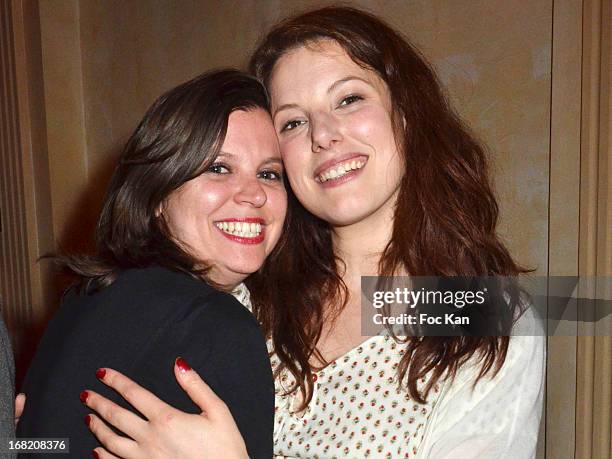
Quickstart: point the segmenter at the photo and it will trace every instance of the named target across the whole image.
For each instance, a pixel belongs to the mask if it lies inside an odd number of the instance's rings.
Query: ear
[[[163,203],[160,203],[156,209],[154,213],[154,214],[156,218],[160,218],[163,212]]]

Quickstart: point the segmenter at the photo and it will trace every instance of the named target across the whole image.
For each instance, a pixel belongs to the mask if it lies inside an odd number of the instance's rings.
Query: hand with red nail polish
[[[192,400],[202,411],[199,415],[185,413],[170,406],[124,375],[111,369],[106,369],[102,381],[121,395],[148,420],[143,419],[93,391],[89,390],[82,393],[81,398],[87,406],[96,411],[98,415],[89,415],[86,420],[90,429],[106,449],[97,448],[105,457],[113,457],[117,456],[129,459],[151,459],[171,457],[185,458],[200,457],[205,458],[248,459],[245,443],[227,406],[198,375],[184,358],[178,357],[175,362],[174,371],[178,383]],[[105,420],[131,438],[118,435],[105,424]],[[109,452],[116,456],[106,456]]]

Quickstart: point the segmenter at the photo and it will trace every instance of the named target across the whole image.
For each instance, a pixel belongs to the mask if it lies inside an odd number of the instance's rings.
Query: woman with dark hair
[[[248,457],[269,458],[272,453],[273,406],[273,380],[263,335],[251,313],[227,292],[244,291],[243,280],[261,267],[273,251],[282,231],[287,206],[281,160],[264,87],[254,78],[232,69],[204,74],[167,92],[153,104],[127,143],[114,172],[97,228],[98,252],[94,257],[62,256],[56,260],[81,277],[78,287],[71,289],[47,329],[28,372],[23,388],[29,399],[19,423],[18,436],[34,438],[68,438],[71,456],[88,457],[97,444],[86,428],[91,419],[77,397],[78,391],[95,384],[94,374],[104,377],[102,366],[112,366],[133,377],[167,401],[189,413],[201,412],[181,390],[166,363],[176,358],[176,373],[191,370],[187,362],[204,375],[238,424],[237,445]],[[109,390],[103,393],[120,405],[129,406]],[[133,423],[144,422],[143,418],[131,412]],[[86,401],[90,392],[81,392],[81,401]]]
[[[280,457],[341,457],[517,458],[534,457],[542,402],[544,361],[544,338],[531,336],[422,336],[403,339],[386,336],[362,337],[360,277],[365,275],[406,276],[517,276],[526,271],[515,263],[496,233],[498,207],[490,185],[485,151],[450,108],[429,65],[405,39],[378,18],[353,8],[329,7],[284,20],[267,34],[251,59],[251,69],[270,91],[273,118],[287,175],[290,213],[286,226],[287,239],[265,267],[247,280],[253,311],[268,339],[276,383],[275,454]],[[94,397],[86,403],[135,440],[118,446],[115,435],[97,417],[90,427],[110,451],[123,457],[153,457],[162,444],[160,432],[171,431],[182,438],[175,454],[188,444],[192,451],[208,451],[204,437],[228,434],[213,421],[200,424],[200,439],[180,434],[191,421],[110,368],[111,378],[102,380],[123,394],[128,386],[132,405],[173,414],[174,425],[162,427],[153,421],[145,427],[124,421],[125,411],[112,409],[102,397]],[[508,296],[508,311],[516,318],[523,307],[517,298]],[[193,383],[191,394],[199,394],[200,380],[191,372],[181,376]],[[241,457],[229,448],[215,452],[215,457]],[[209,393],[198,396],[202,400],[214,400]],[[200,405],[211,416],[217,411]]]

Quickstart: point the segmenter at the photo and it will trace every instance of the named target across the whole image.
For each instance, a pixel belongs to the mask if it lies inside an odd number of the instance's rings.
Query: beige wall
[[[231,1],[178,2],[173,0],[147,2],[43,0],[40,4],[49,124],[59,126],[51,131],[57,145],[50,145],[52,172],[61,189],[54,189],[52,196],[55,205],[54,222],[56,233],[67,245],[80,246],[83,237],[84,219],[94,219],[113,160],[127,137],[151,102],[163,91],[209,68],[228,65],[242,66],[260,34],[281,16],[323,2]],[[382,16],[417,43],[436,68],[457,109],[490,148],[494,162],[496,184],[501,198],[502,216],[501,230],[519,261],[545,274],[547,262],[547,226],[550,87],[550,65],[552,1],[476,1],[420,0],[412,2],[392,1],[368,1],[354,2]]]

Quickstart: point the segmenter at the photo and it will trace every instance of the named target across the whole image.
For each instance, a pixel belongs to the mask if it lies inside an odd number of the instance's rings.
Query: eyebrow
[[[327,92],[328,94],[342,84],[352,80],[357,80],[365,83],[369,85],[370,86],[372,86],[372,83],[363,78],[356,76],[355,76],[350,75],[346,77],[336,81],[328,88]]]
[[[270,157],[268,158],[262,162],[262,165],[276,164],[282,167],[283,165],[282,161],[280,158],[276,157]]]
[[[263,165],[273,164],[277,164],[281,166],[283,166],[282,159],[278,157],[272,156],[265,159],[260,163]],[[230,158],[233,159],[237,158],[237,155],[228,152],[222,151],[220,151],[217,156],[217,158],[222,157]]]
[[[369,86],[373,86],[372,83],[363,78],[352,75],[348,76],[340,79],[331,84],[325,93],[329,94],[339,86],[349,81],[353,80],[357,80],[365,83],[369,85]],[[292,103],[284,104],[280,106],[274,111],[273,118],[281,111],[294,108],[299,108],[298,104]]]

